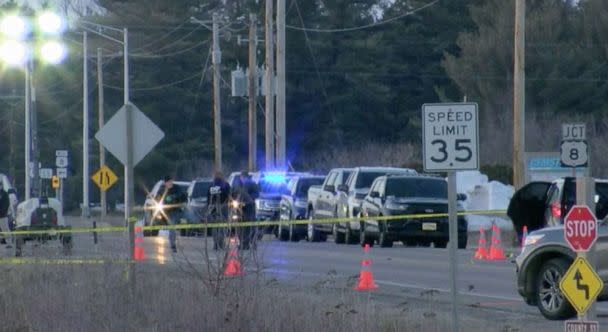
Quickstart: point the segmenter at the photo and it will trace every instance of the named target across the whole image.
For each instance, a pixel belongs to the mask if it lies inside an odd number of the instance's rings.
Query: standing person
[[[255,201],[259,196],[259,190],[258,186],[251,178],[247,171],[242,171],[239,179],[241,184],[233,191],[233,195],[243,206],[243,217],[244,221],[251,222],[256,220],[255,209]],[[243,235],[243,239],[242,243],[243,249],[248,249],[250,241],[253,240],[256,235],[255,228],[251,227],[243,227],[241,230]]]
[[[167,175],[164,179],[164,186],[163,203],[165,207],[164,211],[169,225],[175,225],[179,223],[183,215],[183,208],[187,200],[187,195],[180,187],[173,184],[173,178]],[[177,252],[176,243],[176,232],[174,228],[169,231],[169,239],[171,248],[174,253]]]
[[[4,188],[3,181],[0,181],[0,230],[4,232],[8,232],[11,230],[10,228],[8,216],[9,208],[11,203],[10,198],[8,192]],[[11,248],[10,244],[8,244],[6,240],[10,236],[6,235],[2,235],[0,243],[5,244],[7,248]]]
[[[228,214],[227,209],[231,189],[229,184],[224,179],[222,173],[218,171],[214,173],[213,181],[213,185],[209,187],[207,195],[207,200],[209,208],[208,219],[215,222],[225,222],[225,219]],[[214,251],[215,250],[224,248],[225,229],[213,228]]]

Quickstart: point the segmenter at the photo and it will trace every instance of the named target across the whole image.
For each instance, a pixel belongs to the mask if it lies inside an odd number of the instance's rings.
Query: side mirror
[[[344,184],[342,184],[338,186],[338,191],[344,192],[348,192],[348,186]]]
[[[333,192],[331,193],[335,192],[335,186],[333,185],[325,185],[324,187],[324,191]]]
[[[380,196],[380,194],[376,191],[372,191],[374,192],[370,192],[370,194],[369,194],[371,198],[379,198]]]
[[[457,193],[457,201],[466,201],[467,199],[467,195],[463,193],[459,193],[458,195]]]

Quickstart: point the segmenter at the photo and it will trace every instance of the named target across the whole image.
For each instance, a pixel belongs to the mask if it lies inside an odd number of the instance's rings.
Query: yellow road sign
[[[105,191],[111,187],[118,179],[114,172],[106,166],[104,164],[91,178],[97,185],[101,191]]]
[[[586,259],[583,257],[577,257],[560,281],[560,289],[564,295],[580,315],[584,315],[599,294],[603,287],[603,282]]]
[[[55,189],[59,188],[60,184],[59,177],[55,175],[52,178],[52,188]]]

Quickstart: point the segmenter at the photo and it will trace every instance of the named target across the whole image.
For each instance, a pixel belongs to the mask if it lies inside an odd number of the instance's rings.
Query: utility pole
[[[102,56],[102,48],[97,48],[97,66],[98,88],[98,127],[100,131],[103,127],[105,122],[104,115],[104,92],[103,85]],[[107,213],[107,209],[106,192],[100,189],[101,218],[104,219]],[[100,141],[99,146],[99,152],[100,168],[105,165],[105,150],[103,146]]]
[[[266,108],[265,113],[265,147],[266,161],[265,166],[266,170],[271,170],[275,168],[275,158],[274,154],[275,150],[275,123],[274,118],[275,114],[274,107],[274,54],[273,11],[273,0],[266,0],[265,24],[266,66],[265,81],[266,89],[265,104]]]
[[[83,33],[83,197],[82,216],[86,218],[90,217],[89,210],[89,180],[90,176],[89,163],[89,115],[88,94],[89,90],[88,85],[88,38],[87,33],[85,30]]]
[[[31,78],[31,70],[30,61],[26,64],[25,77],[25,184],[25,200],[29,200],[31,197],[31,180],[30,173],[33,172],[33,168],[31,158],[32,151],[31,136],[32,132],[31,131],[31,86],[30,82]]]
[[[524,160],[525,150],[525,0],[516,0],[515,5],[514,57],[514,86],[513,109],[513,182],[515,189],[521,188],[525,183],[525,164]]]
[[[31,154],[33,169],[33,194],[36,198],[41,196],[41,186],[39,174],[39,162],[38,139],[38,126],[36,104],[35,76],[34,67],[34,61],[32,58],[29,62],[30,68],[29,82],[30,86],[30,100],[27,101],[30,105],[31,115]]]
[[[250,172],[256,171],[257,167],[257,114],[256,110],[257,100],[257,36],[256,15],[252,13],[250,15],[250,26],[248,43],[249,57],[248,88],[248,93],[249,133],[249,154],[248,167]]]
[[[276,108],[276,128],[277,132],[276,139],[276,166],[281,170],[286,170],[286,85],[285,42],[285,0],[277,0],[277,43],[276,58],[277,83]]]
[[[222,145],[221,128],[220,79],[221,71],[220,73],[221,57],[221,53],[219,43],[219,25],[217,13],[213,13],[213,50],[212,59],[214,70],[213,83],[214,117],[214,133],[215,155],[215,171],[222,171]]]

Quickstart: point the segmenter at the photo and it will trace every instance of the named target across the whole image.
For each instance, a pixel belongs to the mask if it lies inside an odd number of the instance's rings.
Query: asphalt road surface
[[[355,285],[364,253],[360,245],[338,245],[329,240],[323,243],[311,243],[304,241],[296,243],[279,241],[272,236],[267,235],[258,247],[255,257],[260,261],[247,260],[250,254],[241,252],[246,271],[253,269],[263,270],[266,276],[286,285],[301,288],[322,284],[331,289],[350,290]],[[404,298],[415,298],[432,301],[438,305],[450,303],[449,274],[449,258],[447,249],[405,247],[397,242],[393,248],[372,248],[369,255],[375,280],[379,287],[373,294],[377,298],[393,305]],[[563,322],[552,322],[543,318],[536,307],[526,305],[516,291],[515,265],[510,261],[494,262],[473,260],[473,250],[458,250],[458,289],[461,295],[460,306],[470,311],[478,311],[490,320],[504,316],[513,317],[526,326],[551,330],[563,330]],[[36,246],[29,244],[24,252],[25,258],[54,257],[93,259],[122,260],[128,258],[128,247],[126,234],[122,233],[99,234],[99,242],[95,246],[91,233],[74,236],[74,248],[70,257],[61,256],[60,244],[56,243]],[[144,237],[145,263],[184,266],[205,266],[205,257],[216,261],[216,254],[211,247],[213,241],[198,237],[178,237],[178,253],[171,253],[167,239],[162,233],[160,237]],[[598,307],[599,326],[608,326],[608,304],[600,303]],[[5,258],[13,255],[13,249],[4,249],[0,252]]]

